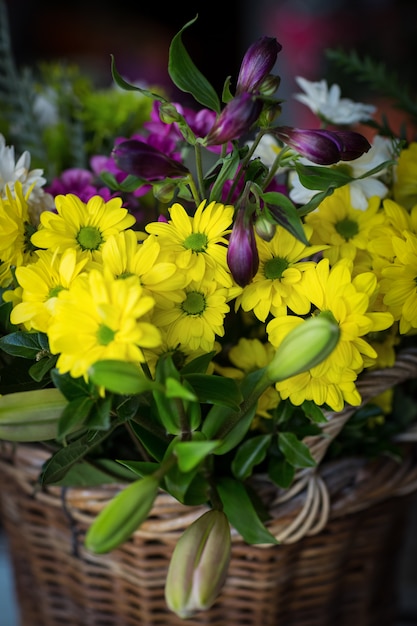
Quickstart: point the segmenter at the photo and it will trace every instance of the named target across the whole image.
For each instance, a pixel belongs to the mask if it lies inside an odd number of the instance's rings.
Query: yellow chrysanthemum
[[[275,353],[274,347],[269,343],[265,343],[256,338],[252,339],[244,338],[240,338],[237,344],[231,348],[228,354],[228,358],[234,367],[226,367],[215,364],[215,371],[225,376],[239,380],[249,373],[256,370],[267,366],[271,361]],[[271,418],[271,413],[277,406],[280,399],[279,395],[274,386],[270,386],[259,398],[256,411],[257,417]]]
[[[135,222],[135,218],[123,207],[121,198],[114,198],[107,202],[100,196],[94,196],[86,203],[82,202],[78,197],[72,194],[59,195],[55,198],[57,213],[49,212],[42,212],[40,219],[40,229],[32,235],[32,242],[36,247],[62,251],[68,248],[74,248],[84,254],[90,259],[99,260],[104,242],[112,235],[131,227]]]
[[[124,280],[110,279],[97,270],[93,268],[87,275],[78,277],[66,291],[61,291],[56,302],[54,315],[48,329],[48,334],[51,352],[59,355],[57,366],[61,373],[69,372],[75,378],[82,376],[87,377],[89,366],[102,359],[115,359],[136,362],[144,362],[143,348],[154,348],[160,344],[161,338],[159,330],[147,320],[154,305],[154,299],[145,295],[137,277],[129,277]]]
[[[186,272],[191,280],[198,282],[213,279],[224,287],[232,287],[233,281],[227,263],[227,240],[225,236],[229,233],[233,218],[234,210],[233,206],[212,202],[206,205],[206,199],[199,206],[193,216],[189,216],[181,204],[176,203],[169,209],[170,217],[169,222],[154,222],[147,225],[146,232],[157,235],[161,245],[161,249],[174,261],[181,270]]]
[[[111,237],[102,245],[102,261],[104,270],[110,272],[115,278],[123,278],[130,275],[139,276],[140,283],[147,293],[153,297],[159,306],[166,306],[166,303],[174,297],[178,289],[185,287],[190,280],[186,272],[181,272],[174,262],[160,260],[161,252],[161,247],[157,237],[150,234],[145,240],[138,242],[138,234],[134,231],[129,229]]]
[[[12,323],[17,325],[23,324],[26,329],[47,332],[48,327],[59,292],[63,289],[68,289],[73,281],[83,270],[88,259],[77,259],[77,252],[73,249],[68,249],[62,255],[42,250],[37,252],[38,261],[26,266],[22,266],[16,269],[16,277],[21,288],[21,301],[12,310],[10,318]]]
[[[303,290],[303,273],[315,263],[306,259],[323,250],[327,246],[323,245],[307,246],[283,228],[277,228],[274,236],[271,241],[267,242],[256,236],[256,241],[259,257],[259,268],[251,283],[244,287],[242,293],[236,300],[236,307],[241,306],[244,311],[253,311],[259,320],[264,321],[270,313],[275,316],[285,315],[288,309],[299,315],[304,315],[309,312],[311,304]],[[307,239],[311,236],[312,231],[311,227],[307,226],[305,232]]]
[[[167,309],[156,309],[152,317],[152,321],[165,332],[168,345],[174,346],[195,351],[201,349],[207,352],[213,350],[216,337],[224,336],[224,319],[229,310],[227,302],[228,290],[224,288],[219,288],[217,283],[213,280],[201,282],[192,282],[183,290],[178,290],[179,300],[174,306]]]
[[[417,142],[411,142],[408,147],[402,150],[399,156],[396,171],[396,176],[393,188],[393,195],[395,200],[407,209],[410,209],[417,204]]]
[[[393,263],[382,270],[381,290],[385,294],[383,301],[399,323],[399,330],[401,334],[407,333],[412,329],[417,328],[417,285],[416,281],[417,271],[417,235],[410,232],[404,232],[404,238],[394,237],[392,243],[396,257]]]
[[[379,212],[380,204],[380,197],[370,198],[367,210],[354,209],[351,204],[350,192],[347,185],[336,189],[332,195],[325,198],[316,210],[305,217],[305,222],[313,228],[311,239],[312,244],[326,244],[330,247],[322,253],[333,265],[339,258],[355,259],[358,250],[366,250],[370,237],[369,232],[384,221],[384,216]]]
[[[30,221],[28,205],[29,190],[25,196],[20,182],[15,182],[14,195],[6,185],[6,198],[0,198],[0,261],[2,268],[0,273],[1,279],[0,287],[5,287],[10,285],[12,281],[12,276],[9,270],[11,266],[19,266],[30,261],[30,257],[34,247],[30,245],[30,236],[34,229]]]
[[[353,405],[358,404],[360,400],[354,384],[357,375],[363,368],[371,365],[377,357],[377,353],[365,338],[368,333],[381,331],[391,326],[393,322],[393,316],[387,312],[370,312],[369,308],[377,283],[375,276],[370,273],[360,275],[352,279],[350,263],[346,260],[340,261],[331,269],[328,259],[323,259],[313,268],[306,271],[305,276],[306,292],[317,312],[330,312],[339,325],[340,331],[340,340],[333,352],[318,365],[304,373],[277,384],[276,388],[283,398],[289,397],[294,404],[301,404],[304,399],[313,400],[317,405],[326,404],[335,410],[341,410],[345,401]],[[276,348],[292,328],[305,321],[295,315],[273,319],[267,326],[268,338]]]

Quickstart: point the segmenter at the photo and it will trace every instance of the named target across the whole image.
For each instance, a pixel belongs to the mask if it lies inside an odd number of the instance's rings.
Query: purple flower
[[[61,194],[76,194],[83,202],[87,202],[91,197],[98,195],[108,201],[115,195],[106,187],[102,187],[95,184],[95,176],[91,171],[79,168],[71,168],[63,171],[59,177],[54,179],[51,183],[45,190],[54,197]]]
[[[122,142],[115,146],[112,152],[113,157],[117,166],[122,170],[130,174],[149,181],[154,181],[161,180],[168,177],[182,177],[187,175],[189,171],[182,163],[173,159],[151,145],[135,139],[131,139]]]
[[[264,81],[270,73],[276,61],[278,53],[281,51],[282,47],[275,38],[263,36],[250,46],[243,59],[238,76],[236,93],[237,95],[245,92],[254,93],[258,91]]]
[[[249,131],[258,118],[262,110],[262,101],[248,93],[242,93],[231,100],[224,108],[218,117],[205,139],[205,146],[224,144],[240,137],[245,133]]]
[[[252,217],[248,215],[244,208],[240,208],[237,213],[229,240],[227,255],[227,263],[234,279],[239,286],[243,287],[250,283],[257,271],[259,266],[259,257],[255,239],[255,235],[252,221]]]
[[[351,131],[334,131],[318,129],[300,129],[288,127],[279,127],[272,131],[279,139],[302,155],[311,161],[320,165],[330,165],[338,162],[341,160],[351,160],[357,158],[370,149],[370,145],[366,138],[358,133]]]

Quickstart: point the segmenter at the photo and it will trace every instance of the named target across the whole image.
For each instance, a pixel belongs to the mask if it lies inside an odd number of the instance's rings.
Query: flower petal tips
[[[278,53],[281,51],[282,47],[275,38],[265,36],[260,38],[249,47],[243,59],[238,76],[236,94],[240,94],[245,92],[252,93],[258,91],[262,84],[268,77],[276,61]]]
[[[237,139],[249,131],[258,118],[261,113],[263,105],[260,100],[248,93],[242,93],[234,98],[224,107],[204,141],[204,144],[208,146],[224,144],[230,141]]]
[[[208,609],[214,602],[225,581],[229,564],[231,551],[231,540],[230,527],[227,517],[222,511],[214,510],[209,510],[191,524],[185,531],[178,541],[173,553],[167,575],[165,590],[165,596],[168,607],[180,617],[184,619],[188,618],[198,611]]]

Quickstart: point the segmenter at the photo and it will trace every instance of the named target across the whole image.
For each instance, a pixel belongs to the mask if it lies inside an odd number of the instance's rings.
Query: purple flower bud
[[[301,129],[286,127],[275,128],[274,134],[286,144],[311,161],[320,165],[330,165],[336,163],[341,160],[351,160],[357,158],[370,149],[370,145],[366,138],[359,134],[352,131],[334,131],[318,129]]]
[[[371,148],[371,144],[368,141],[362,134],[352,131],[333,131],[336,133],[343,143],[343,149],[341,153],[340,159],[344,161],[348,161],[356,159],[366,152]]]
[[[127,173],[149,181],[161,180],[168,177],[182,177],[187,175],[189,171],[181,162],[174,160],[152,146],[141,141],[133,139],[122,142],[113,148],[112,155],[115,162],[120,169]]]
[[[245,133],[249,131],[258,118],[262,110],[262,102],[248,93],[243,93],[234,98],[224,107],[204,141],[206,146],[223,144],[238,138]]]
[[[275,38],[263,36],[250,46],[245,55],[242,61],[238,77],[237,84],[236,94],[240,94],[246,92],[253,93],[257,91],[272,69],[276,61],[278,53],[281,51],[282,47]]]
[[[286,127],[275,128],[275,135],[287,145],[311,161],[320,165],[328,165],[336,163],[340,160],[340,156],[343,145],[331,131],[323,130],[308,130]]]
[[[243,208],[238,210],[229,240],[227,255],[227,263],[234,279],[239,286],[243,287],[250,283],[257,271],[259,266],[259,258],[252,221],[252,217],[248,216]]]

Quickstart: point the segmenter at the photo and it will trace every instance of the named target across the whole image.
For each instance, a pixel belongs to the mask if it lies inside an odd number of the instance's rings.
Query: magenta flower
[[[83,202],[87,202],[92,197],[96,195],[101,196],[104,200],[108,201],[115,195],[106,187],[95,184],[95,176],[91,171],[80,168],[71,168],[63,171],[59,177],[55,178],[45,190],[53,196],[70,193],[78,196]]]
[[[238,76],[236,94],[240,94],[246,92],[254,94],[259,91],[265,79],[267,79],[276,61],[278,53],[281,51],[282,47],[275,38],[265,36],[260,38],[253,44],[248,49],[243,59]]]

